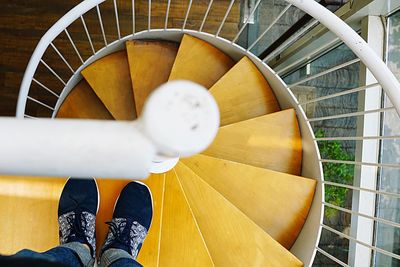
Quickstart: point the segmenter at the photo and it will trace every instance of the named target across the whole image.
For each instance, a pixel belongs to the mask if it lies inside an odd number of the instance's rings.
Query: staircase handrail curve
[[[17,104],[16,117],[23,118],[25,110],[26,102],[32,80],[39,63],[48,47],[56,37],[77,19],[84,14],[106,0],[85,0],[80,3],[73,8],[62,17],[51,27],[47,31],[42,37],[38,43],[29,61],[21,83],[19,95]]]
[[[400,83],[384,62],[359,34],[356,33],[349,25],[326,8],[313,0],[284,0],[295,6],[311,16],[331,31],[340,39],[360,58],[363,63],[372,73],[387,94],[398,114],[400,114]],[[16,116],[22,118],[24,115],[27,97],[29,93],[29,89],[36,70],[41,59],[47,48],[54,39],[65,29],[81,16],[85,13],[106,0],[85,0],[73,8],[55,23],[44,35],[39,42],[30,59],[23,77],[21,85],[18,99]]]

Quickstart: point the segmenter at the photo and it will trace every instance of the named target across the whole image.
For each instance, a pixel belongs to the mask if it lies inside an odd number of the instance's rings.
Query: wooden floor
[[[70,9],[81,1],[77,0],[71,0],[59,1],[55,6],[55,2],[50,0],[24,0],[16,1],[0,0],[0,96],[0,116],[14,116],[15,114],[17,100],[19,89],[25,69],[32,53],[39,40],[49,27],[53,24],[64,14]]]

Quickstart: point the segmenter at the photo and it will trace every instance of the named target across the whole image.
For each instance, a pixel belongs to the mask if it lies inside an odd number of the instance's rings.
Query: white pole
[[[163,85],[151,95],[145,105],[142,117],[135,121],[110,121],[46,119],[33,120],[29,119],[0,118],[0,174],[51,176],[97,177],[118,178],[134,178],[139,179],[147,177],[151,169],[157,169],[157,172],[167,171],[175,166],[178,157],[191,155],[201,152],[212,142],[218,130],[219,124],[219,116],[217,104],[209,92],[201,86],[187,81],[174,81]]]
[[[131,122],[100,121],[88,120],[60,120],[42,119],[38,120],[3,118],[0,121],[0,173],[4,174],[69,177],[67,176],[82,177],[138,178],[138,179],[147,177],[151,162],[156,152],[154,145],[142,134],[135,129],[135,123]]]

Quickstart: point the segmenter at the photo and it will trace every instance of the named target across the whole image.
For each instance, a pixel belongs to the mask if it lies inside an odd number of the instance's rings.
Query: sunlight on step
[[[0,217],[2,221],[0,225],[0,254],[9,254],[14,253],[22,249],[27,248],[39,251],[44,251],[59,244],[58,239],[58,228],[57,217],[58,201],[66,179],[54,178],[22,177],[0,176]]]

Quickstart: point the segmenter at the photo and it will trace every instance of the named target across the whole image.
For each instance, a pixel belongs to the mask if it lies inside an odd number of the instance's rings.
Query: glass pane
[[[313,99],[334,95],[359,87],[360,73],[360,64],[356,63],[299,84],[290,88],[300,103],[307,103],[302,105],[308,118],[318,118],[351,113],[358,111],[359,92],[336,96],[312,103]],[[307,63],[306,65],[283,78],[288,85],[293,84],[313,75],[323,72],[333,67],[355,59],[355,54],[345,45],[343,44],[316,59]],[[320,119],[311,122],[316,138],[333,137],[351,137],[357,135],[357,122],[360,116],[342,118]],[[360,145],[360,141],[350,140],[321,140],[317,142],[322,159],[346,161],[355,162],[356,147]],[[319,247],[346,264],[349,256],[349,240],[327,230],[323,230],[320,241]],[[334,183],[349,185],[354,185],[354,175],[358,167],[353,164],[323,162],[323,169],[325,180]],[[325,184],[325,202],[341,208],[352,210],[354,194],[359,193],[347,188]],[[346,235],[351,235],[351,224],[352,214],[333,208],[325,207],[324,214],[324,224]],[[336,266],[330,259],[324,256],[319,256],[314,263],[314,266]]]
[[[388,18],[387,41],[388,41],[387,50],[387,65],[400,80],[400,12],[397,12]],[[400,255],[400,228],[395,227],[380,223],[376,223],[376,229],[375,238],[376,246],[390,252]],[[395,197],[381,196],[377,199],[377,217],[383,218],[390,221],[396,222],[400,222],[400,199]],[[379,190],[397,193],[400,193],[400,169],[396,168],[382,168],[380,175]],[[382,143],[382,150],[381,161],[384,163],[400,163],[400,139],[384,140]],[[383,120],[383,134],[389,136],[400,135],[400,122],[399,117],[395,111],[385,113]],[[375,253],[375,266],[379,266],[396,267],[400,266],[400,261],[384,254],[380,253]],[[387,107],[392,105],[387,97],[385,97],[385,106]]]

